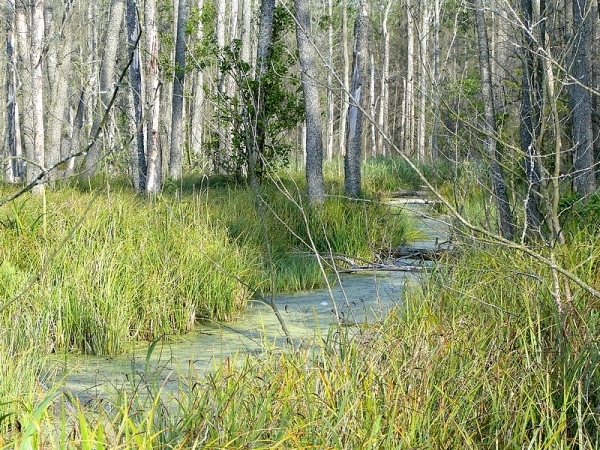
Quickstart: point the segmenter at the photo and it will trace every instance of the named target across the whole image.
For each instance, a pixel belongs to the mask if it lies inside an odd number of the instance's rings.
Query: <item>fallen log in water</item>
[[[399,190],[389,194],[390,199],[391,198],[403,198],[412,197],[421,198],[425,198],[430,196],[430,193],[425,191],[411,190]]]
[[[422,248],[410,246],[400,246],[390,252],[390,256],[401,259],[416,259],[430,261],[435,261],[440,259],[443,255],[448,253],[451,249],[449,248]]]
[[[341,255],[333,255],[333,260],[343,263],[346,266],[342,267],[336,263],[336,271],[340,273],[354,273],[364,271],[387,271],[410,272],[421,272],[428,269],[427,267],[419,266],[409,266],[369,262],[361,259],[361,265],[348,257]]]

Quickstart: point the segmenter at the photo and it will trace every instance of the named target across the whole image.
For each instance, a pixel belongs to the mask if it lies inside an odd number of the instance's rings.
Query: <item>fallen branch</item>
[[[336,264],[336,270],[340,273],[354,273],[362,271],[387,271],[410,272],[421,272],[426,270],[429,268],[418,266],[403,266],[388,264],[369,262],[360,258],[357,258],[364,264],[358,264],[348,257],[341,255],[332,255],[331,258],[335,261],[339,261],[347,265],[349,267],[341,267]]]

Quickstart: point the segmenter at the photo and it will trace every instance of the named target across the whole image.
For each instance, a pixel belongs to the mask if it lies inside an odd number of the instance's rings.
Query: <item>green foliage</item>
[[[583,200],[580,195],[574,191],[562,195],[559,204],[559,214],[561,218],[561,222],[569,229],[581,229],[588,228],[591,230],[596,230],[600,224],[600,193],[597,192]]]
[[[227,149],[227,155],[219,155],[220,137],[216,134],[212,142],[213,161],[217,162],[220,171],[239,177],[248,170],[248,160],[250,151],[257,151],[261,154],[255,169],[258,179],[262,180],[266,174],[288,165],[288,157],[293,145],[286,136],[286,132],[293,129],[301,122],[303,115],[303,106],[300,82],[293,69],[297,58],[289,50],[288,40],[294,29],[294,21],[285,7],[279,5],[275,8],[273,24],[273,41],[267,64],[267,72],[261,78],[254,78],[251,66],[240,58],[241,41],[236,40],[220,53],[220,72],[231,76],[235,80],[239,93],[230,98],[223,92],[218,93],[215,100],[219,109],[219,116],[222,123],[231,130],[231,149]],[[257,109],[258,98],[264,106],[264,110]]]

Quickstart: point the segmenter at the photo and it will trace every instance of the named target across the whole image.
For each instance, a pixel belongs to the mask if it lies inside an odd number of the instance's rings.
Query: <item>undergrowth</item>
[[[175,398],[160,393],[160,382],[132,382],[137,389],[124,389],[119,398],[94,409],[84,410],[53,401],[63,415],[64,438],[34,434],[35,442],[58,448],[70,445],[82,448],[126,446],[140,448],[366,448],[390,449],[435,448],[598,448],[600,440],[597,411],[600,405],[598,301],[564,279],[560,279],[561,291],[566,296],[566,285],[573,301],[568,315],[558,315],[552,295],[552,275],[547,267],[517,252],[482,245],[465,250],[460,258],[450,257],[419,287],[414,287],[404,299],[403,305],[376,323],[362,329],[334,328],[313,343],[293,350],[266,349],[264,354],[238,361],[228,360],[206,379],[192,372],[180,374],[181,384]],[[567,266],[573,261],[588,261],[574,269],[581,276],[596,275],[600,248],[589,234],[576,236],[577,245],[557,256]],[[49,411],[39,422],[39,430],[52,423]],[[152,380],[152,374],[144,374],[143,380]]]

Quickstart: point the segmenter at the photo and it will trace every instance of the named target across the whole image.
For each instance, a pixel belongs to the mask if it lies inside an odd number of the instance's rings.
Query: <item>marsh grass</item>
[[[75,426],[95,432],[94,445],[158,448],[362,448],[392,449],[413,448],[598,448],[600,440],[598,412],[600,392],[597,303],[572,285],[573,304],[568,320],[557,314],[550,290],[552,279],[548,269],[536,261],[512,251],[481,245],[465,251],[461,259],[448,259],[420,288],[415,286],[398,309],[359,331],[355,328],[333,328],[309,345],[288,351],[267,346],[264,354],[238,360],[228,360],[207,377],[199,377],[192,371],[183,375],[176,402],[161,400],[161,385],[146,374],[133,392],[125,393],[112,405],[112,413],[85,411]],[[600,245],[588,239],[559,257],[574,261],[600,257]],[[591,269],[580,265],[576,270],[582,276]],[[61,446],[77,442],[66,439]]]
[[[181,384],[175,397],[165,394],[160,376],[152,373],[135,374],[117,397],[94,409],[56,399],[49,405],[41,395],[37,405],[47,412],[39,415],[39,430],[58,421],[63,432],[50,437],[35,436],[33,443],[55,448],[376,448],[380,449],[425,448],[596,448],[600,445],[599,420],[600,394],[598,301],[573,285],[568,288],[573,301],[567,317],[558,315],[552,295],[552,274],[546,266],[517,252],[479,243],[463,250],[461,256],[449,258],[420,286],[413,287],[399,308],[358,332],[357,328],[334,327],[310,345],[295,349],[279,349],[266,344],[264,354],[226,361],[207,377],[198,376],[192,369],[180,375]],[[595,232],[586,229],[570,231],[570,246],[556,249],[559,262],[590,282],[597,280],[600,249]],[[25,426],[32,414],[22,414],[21,423]],[[559,280],[564,296],[567,280]]]
[[[131,341],[152,340],[189,332],[197,320],[232,321],[251,296],[271,291],[269,263],[265,257],[265,240],[256,207],[258,199],[253,191],[218,180],[212,188],[206,178],[183,182],[160,197],[143,198],[135,195],[122,183],[62,187],[41,197],[26,195],[0,209],[0,297],[9,300],[40,272],[40,279],[1,315],[2,330],[9,330],[14,351],[27,351],[33,341],[45,352],[76,351],[95,354],[120,354]],[[375,261],[379,249],[396,245],[410,236],[409,223],[404,217],[391,215],[381,204],[364,201],[358,202],[334,196],[319,208],[312,208],[304,202],[301,177],[294,175],[263,187],[259,193],[267,209],[266,219],[275,272],[275,288],[278,292],[310,289],[324,285],[327,280],[317,261],[319,254],[342,253]],[[59,248],[61,242],[72,230],[74,234]],[[10,188],[3,188],[0,196],[5,196]],[[58,253],[51,261],[49,256],[58,248]]]

